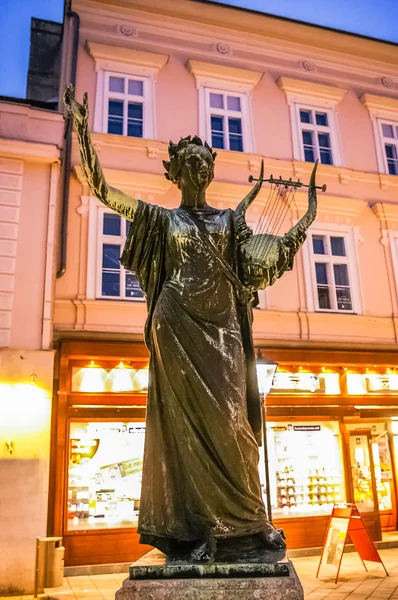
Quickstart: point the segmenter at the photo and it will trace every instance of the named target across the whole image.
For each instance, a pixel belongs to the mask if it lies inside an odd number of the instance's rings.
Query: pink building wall
[[[0,480],[2,484],[0,491],[0,593],[29,593],[33,590],[36,536],[46,536],[46,530],[50,445],[51,402],[53,385],[54,354],[52,347],[53,292],[55,275],[56,210],[59,200],[60,149],[63,139],[63,120],[62,115],[21,104],[0,102]]]
[[[355,313],[324,312],[314,309],[310,291],[308,251],[299,251],[294,270],[260,295],[263,309],[255,312],[254,339],[278,345],[293,342],[371,345],[394,348],[397,340],[397,276],[394,235],[398,229],[397,176],[380,173],[371,114],[364,104],[364,94],[371,94],[385,100],[398,122],[397,59],[387,44],[216,6],[176,0],[166,5],[155,5],[147,0],[136,2],[97,2],[95,11],[92,1],[76,0],[73,8],[80,13],[81,24],[76,97],[88,90],[90,105],[90,125],[101,162],[110,182],[145,200],[172,207],[179,204],[179,190],[158,182],[164,171],[160,160],[167,159],[167,140],[200,132],[200,102],[197,79],[190,70],[189,61],[207,62],[211,71],[218,67],[222,77],[231,67],[239,70],[241,79],[248,73],[258,74],[258,80],[249,95],[251,119],[254,126],[254,151],[247,153],[219,150],[216,162],[216,176],[208,195],[209,204],[219,207],[235,207],[250,187],[247,178],[258,173],[261,157],[265,159],[266,173],[308,181],[312,165],[295,157],[290,103],[282,79],[290,78],[310,105],[316,85],[324,86],[320,92],[325,98],[336,89],[341,91],[341,100],[335,104],[336,131],[341,159],[339,166],[319,165],[318,184],[327,183],[327,193],[319,196],[319,213],[316,225],[325,230],[349,232],[352,239],[356,273],[351,284],[357,297]],[[91,262],[93,241],[91,234],[93,203],[80,172],[80,158],[75,138],[72,161],[75,171],[71,183],[67,272],[56,284],[55,327],[60,337],[73,329],[101,333],[117,338],[121,334],[141,337],[145,318],[145,309],[140,302],[97,299],[89,283],[98,267]],[[99,133],[95,125],[101,70],[115,71],[120,49],[131,52],[131,65],[140,51],[165,56],[165,63],[155,76],[155,106],[156,138],[149,140]],[[306,195],[298,191],[295,204],[288,212],[280,233],[288,230],[305,211]],[[267,193],[266,188],[248,213],[253,226],[258,219]],[[93,42],[108,48],[107,59],[95,56]],[[380,220],[381,210],[373,207],[383,203],[389,206],[387,221]]]

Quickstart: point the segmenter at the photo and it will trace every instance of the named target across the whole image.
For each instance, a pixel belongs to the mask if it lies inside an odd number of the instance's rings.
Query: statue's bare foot
[[[264,530],[258,534],[265,547],[272,550],[282,549],[286,548],[286,544],[285,537],[283,530],[279,530],[275,529],[271,523],[267,523],[267,524]]]
[[[211,563],[214,561],[217,548],[217,543],[215,538],[211,537],[203,541],[199,541],[195,546],[191,553],[190,557],[193,562],[198,563]]]

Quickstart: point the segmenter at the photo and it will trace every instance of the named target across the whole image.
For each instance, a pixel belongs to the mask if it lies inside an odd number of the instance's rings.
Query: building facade
[[[257,177],[263,157],[266,175],[308,182],[314,160],[319,159],[317,182],[328,190],[318,195],[318,216],[291,272],[261,294],[254,322],[255,345],[267,359],[279,363],[271,392],[267,398],[267,433],[274,523],[284,527],[291,547],[321,546],[333,502],[357,502],[375,539],[396,528],[395,457],[398,410],[397,332],[398,324],[398,58],[387,43],[204,2],[177,0],[164,4],[141,0],[75,0],[71,7],[80,17],[76,88],[77,100],[88,91],[92,138],[108,183],[142,200],[171,208],[179,204],[179,192],[164,176],[162,160],[167,160],[168,140],[198,134],[217,151],[215,179],[207,193],[208,202],[217,208],[234,208],[250,189],[247,176]],[[54,306],[54,338],[56,347],[48,529],[49,535],[63,535],[68,565],[131,561],[144,552],[136,534],[145,420],[148,356],[142,337],[147,310],[134,275],[123,271],[118,261],[129,225],[91,196],[82,171],[77,140],[73,133],[65,272],[56,282]],[[285,233],[307,209],[307,190],[265,185],[247,215],[253,229]]]
[[[0,590],[4,592],[31,592],[33,585],[36,537],[46,535],[50,450],[51,410],[53,383],[54,359],[52,323],[56,257],[55,252],[57,221],[60,187],[60,151],[63,139],[63,115],[37,106],[32,102],[9,102],[4,99],[0,103],[0,441],[1,520],[0,535]]]

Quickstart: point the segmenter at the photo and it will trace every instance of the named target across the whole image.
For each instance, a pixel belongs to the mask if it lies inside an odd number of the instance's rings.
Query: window
[[[381,133],[382,142],[384,150],[384,156],[386,171],[389,175],[398,175],[398,123],[379,121],[379,125]]]
[[[251,110],[251,97],[252,91],[261,78],[263,73],[219,65],[190,60],[187,65],[196,80],[199,96],[199,135],[215,149],[249,153],[255,153],[254,133]]]
[[[242,96],[208,89],[206,91],[208,115],[210,130],[211,144],[213,148],[230,150],[244,152],[243,131],[243,120],[242,107],[243,101]]]
[[[144,295],[140,288],[137,280],[134,274],[128,272],[121,266],[119,261],[129,229],[130,223],[118,215],[105,209],[100,209],[99,214],[99,222],[98,251],[97,298],[102,298],[107,299],[116,298],[128,300],[142,300]]]
[[[375,141],[377,159],[379,172],[391,175],[398,175],[398,99],[370,94],[364,94],[361,98],[362,103],[368,109],[373,126]],[[387,181],[381,178],[381,186],[388,185]]]
[[[144,88],[145,80],[142,78],[134,78],[116,74],[106,73],[106,98],[104,116],[105,121],[104,126],[104,132],[120,135],[126,135],[132,137],[145,137],[144,132]]]
[[[316,310],[325,311],[353,312],[353,308],[346,241],[345,235],[312,234],[312,252],[313,272],[316,289]]]
[[[168,56],[151,52],[147,52],[115,46],[110,46],[94,42],[86,41],[86,48],[89,54],[94,60],[97,73],[97,86],[94,116],[94,133],[105,133],[133,138],[156,139],[155,106],[155,85],[158,73],[168,61]]]
[[[284,76],[279,78],[278,83],[285,93],[290,110],[292,131],[293,153],[295,159],[307,162],[314,162],[318,159],[321,164],[330,165],[341,165],[342,161],[339,141],[338,126],[335,109],[337,105],[344,97],[346,90],[333,86],[329,86],[302,80],[298,80]]]
[[[314,162],[317,158],[321,164],[333,165],[333,158],[331,140],[330,116],[328,111],[322,111],[298,106],[299,116],[299,120],[301,132],[302,154],[304,161],[309,162]]]

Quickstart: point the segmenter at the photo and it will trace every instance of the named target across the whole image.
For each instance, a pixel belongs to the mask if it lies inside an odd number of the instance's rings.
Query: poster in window
[[[378,450],[379,456],[379,462],[381,473],[381,480],[392,480],[392,475],[391,458],[388,440],[387,431],[377,439]]]

